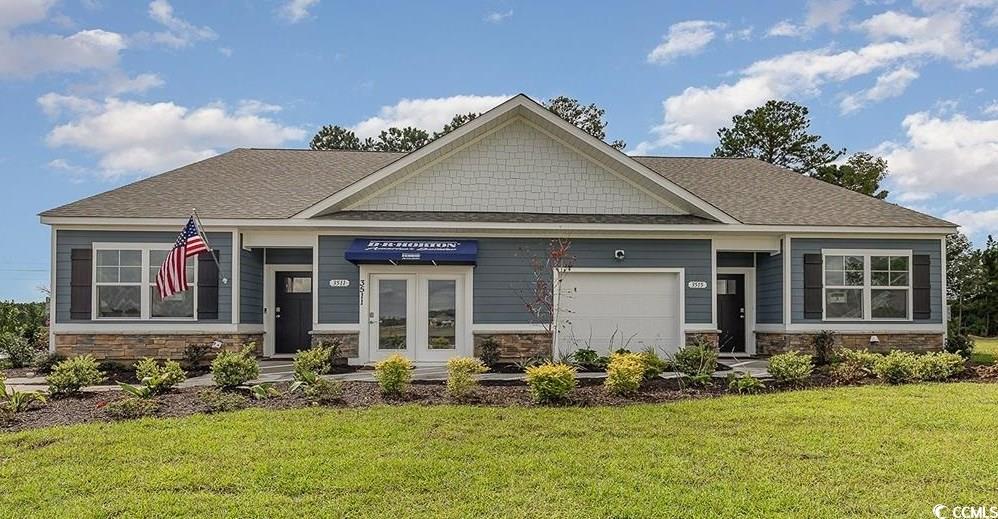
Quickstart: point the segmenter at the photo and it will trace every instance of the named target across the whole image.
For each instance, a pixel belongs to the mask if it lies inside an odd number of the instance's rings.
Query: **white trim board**
[[[756,332],[761,333],[815,333],[825,330],[846,334],[909,333],[945,333],[947,326],[943,323],[898,323],[897,322],[883,322],[831,323],[826,322],[810,323],[796,323],[788,325],[776,324],[756,324]]]
[[[263,325],[253,324],[246,324],[236,325],[229,323],[166,322],[102,322],[90,322],[56,323],[51,328],[54,335],[67,334],[98,334],[121,335],[154,333],[159,334],[207,334],[222,333],[241,334],[264,333]]]
[[[866,227],[844,226],[809,226],[726,224],[615,224],[559,223],[459,222],[359,220],[310,219],[203,219],[205,228],[238,226],[244,230],[283,229],[336,229],[368,232],[372,229],[387,231],[414,229],[428,229],[450,232],[472,229],[506,231],[588,231],[605,233],[609,236],[619,232],[731,233],[801,233],[795,237],[832,237],[843,234],[858,238],[876,238],[889,233],[892,238],[905,238],[924,239],[930,237],[939,238],[956,232],[956,227],[904,227],[888,226]],[[64,230],[128,230],[173,231],[182,226],[185,220],[170,218],[55,217],[42,216],[39,222],[49,225],[57,225]],[[230,231],[211,229],[207,233]]]

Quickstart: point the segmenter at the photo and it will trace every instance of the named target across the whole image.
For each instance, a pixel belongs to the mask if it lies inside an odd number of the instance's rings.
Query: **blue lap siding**
[[[575,267],[598,267],[641,268],[656,267],[685,268],[686,281],[708,281],[706,289],[685,289],[686,323],[711,323],[711,240],[646,240],[578,239],[571,242],[570,254],[575,257]],[[532,274],[531,259],[544,257],[549,239],[491,238],[479,240],[478,262],[474,272],[474,324],[527,324],[533,321],[525,306],[525,300],[530,298]],[[343,255],[353,238],[322,235],[319,240],[319,322],[325,324],[349,324],[358,322],[358,292],[359,268],[344,260]],[[333,288],[328,286],[329,279],[346,279],[350,281],[350,288]],[[625,250],[625,260],[619,261],[614,258],[614,252],[619,249]]]
[[[56,301],[55,318],[56,322],[85,322],[90,320],[70,320],[71,249],[91,249],[93,243],[160,243],[171,246],[177,238],[177,232],[127,231],[56,230],[56,276],[55,297]],[[231,277],[231,269],[232,238],[231,233],[209,232],[207,236],[211,246],[218,252],[222,277]],[[208,323],[231,323],[231,303],[232,299],[231,286],[220,283],[218,297],[218,319],[203,320],[198,321]],[[165,322],[159,318],[156,322]]]
[[[913,255],[928,255],[930,259],[930,318],[925,320],[916,320],[917,323],[943,323],[941,243],[939,239],[858,239],[794,238],[791,242],[791,315],[793,323],[810,323],[833,322],[816,319],[804,319],[803,314],[804,289],[803,284],[804,254],[821,254],[822,249],[868,249],[911,250]]]

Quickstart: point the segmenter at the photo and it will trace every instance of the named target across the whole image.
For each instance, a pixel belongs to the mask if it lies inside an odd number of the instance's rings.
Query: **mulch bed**
[[[349,408],[403,404],[426,405],[456,404],[486,406],[536,406],[526,385],[519,381],[495,382],[485,381],[468,399],[457,401],[448,396],[443,382],[415,382],[400,399],[383,397],[377,385],[371,382],[343,382],[343,397],[333,407]],[[579,386],[571,394],[568,400],[557,405],[570,407],[613,406],[646,403],[658,403],[714,397],[730,394],[724,381],[717,381],[705,387],[697,387],[671,379],[655,379],[645,384],[638,393],[627,397],[614,396],[607,393],[599,379],[579,379]],[[51,400],[47,405],[38,406],[16,415],[12,422],[0,423],[0,432],[82,423],[115,421],[104,408],[109,402],[126,398],[120,391],[95,393],[87,393],[81,396]],[[187,388],[174,391],[156,398],[160,405],[154,416],[161,417],[182,417],[210,412],[199,396],[201,392],[215,390],[210,388]],[[299,393],[289,395],[286,384],[277,384],[282,395],[264,400],[253,400],[245,390],[235,392],[246,396],[246,408],[284,409],[307,408],[317,404]],[[952,380],[966,382],[998,382],[998,367],[977,366]],[[817,372],[804,387],[782,387],[768,381],[764,393],[836,386],[835,382],[826,375]],[[876,379],[866,379],[855,385],[880,384]]]

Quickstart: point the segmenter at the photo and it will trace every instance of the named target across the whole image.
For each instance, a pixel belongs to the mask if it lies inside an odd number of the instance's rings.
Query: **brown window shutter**
[[[92,315],[92,275],[93,271],[92,262],[92,249],[71,249],[70,318],[76,320],[90,320]]]
[[[219,271],[213,255],[217,258],[217,252],[212,251],[202,253],[198,257],[198,319],[218,319],[218,309]]]
[[[821,254],[804,254],[804,318],[809,319],[822,319],[822,314],[823,263]]]
[[[930,255],[914,255],[912,261],[913,319],[918,320],[926,320],[931,318],[930,259]]]

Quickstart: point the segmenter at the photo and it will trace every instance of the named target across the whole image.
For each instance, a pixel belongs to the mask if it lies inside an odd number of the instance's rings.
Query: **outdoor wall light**
[[[619,261],[621,261],[625,259],[625,251],[622,249],[616,249],[614,253],[614,258]]]
[[[869,340],[870,345],[873,346],[877,345],[880,341],[878,337],[876,335],[872,335]]]

